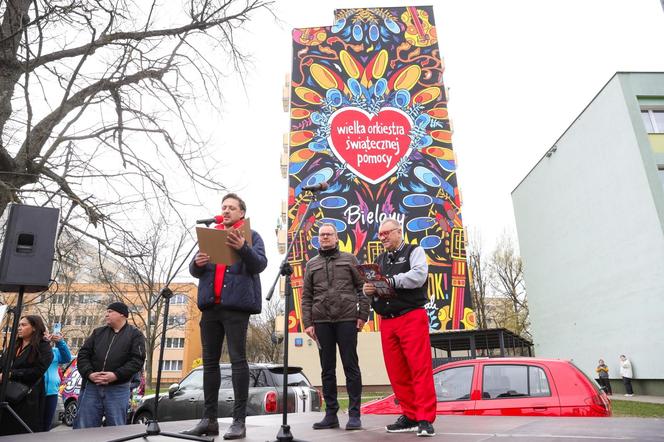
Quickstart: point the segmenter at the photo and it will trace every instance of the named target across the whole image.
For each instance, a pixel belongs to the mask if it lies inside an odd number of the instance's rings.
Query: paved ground
[[[555,418],[509,417],[441,416],[435,423],[437,434],[432,440],[445,441],[477,442],[481,441],[558,442],[633,441],[664,442],[664,419],[618,418]],[[381,440],[385,442],[422,441],[412,433],[402,434],[385,434],[384,425],[394,422],[396,416],[363,416],[364,430],[351,432],[340,430],[311,430],[311,424],[322,417],[318,412],[298,415],[289,415],[293,436],[300,440],[337,442],[338,441],[365,442]],[[10,441],[21,442],[87,442],[106,441],[144,432],[145,428],[142,424],[120,427],[72,431],[68,428],[58,431],[0,438],[0,442]],[[273,416],[252,416],[247,419],[248,436],[246,442],[274,441],[282,421],[281,415]],[[177,432],[191,427],[197,421],[161,422],[161,431]],[[148,441],[157,442],[177,440],[161,435],[147,437]],[[222,433],[228,427],[231,419],[220,419]],[[347,418],[342,417],[342,426]],[[215,441],[223,441],[218,436]]]

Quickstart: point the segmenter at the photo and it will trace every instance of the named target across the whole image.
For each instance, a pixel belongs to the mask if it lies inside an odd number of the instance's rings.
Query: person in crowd
[[[401,225],[394,218],[388,218],[380,224],[378,236],[385,249],[375,260],[380,270],[396,293],[396,297],[389,299],[377,296],[376,287],[371,283],[365,283],[363,287],[364,293],[372,298],[373,310],[381,316],[381,340],[385,364],[392,388],[403,412],[394,424],[387,425],[386,431],[391,433],[416,431],[418,436],[435,436],[435,431],[432,424],[436,417],[436,395],[433,381],[431,351],[429,335],[429,319],[423,306],[428,302],[427,288],[428,268],[426,256],[422,247],[404,243]]]
[[[336,372],[337,350],[338,345],[346,380],[346,386],[349,397],[348,418],[346,430],[361,430],[360,407],[361,403],[362,381],[357,352],[357,336],[368,318],[369,310],[369,299],[362,294],[362,280],[356,268],[358,261],[354,255],[339,250],[337,230],[333,224],[325,223],[320,226],[318,233],[320,246],[318,255],[308,261],[305,272],[302,299],[302,315],[305,334],[319,343],[319,352],[323,393],[326,405],[326,414],[322,420],[313,424],[314,429],[339,428]]]
[[[633,378],[633,370],[632,365],[629,359],[624,355],[620,355],[620,372],[626,392],[624,396],[629,397],[633,396],[632,380]]]
[[[105,416],[105,426],[114,426],[125,425],[130,396],[130,381],[136,372],[142,370],[146,356],[145,337],[141,331],[128,323],[129,310],[127,305],[121,302],[113,302],[107,306],[105,317],[106,325],[95,329],[80,348],[77,361],[78,369],[83,381],[78,401],[78,411],[73,425],[73,429],[100,427]]]
[[[53,359],[53,355],[48,341],[44,339],[46,330],[42,317],[35,315],[27,315],[20,318],[17,333],[16,351],[8,375],[8,381],[20,383],[28,387],[26,395],[15,403],[10,402],[10,406],[27,426],[34,432],[42,431],[45,395],[45,391],[43,383],[43,377]],[[9,435],[25,433],[25,429],[6,409],[3,413],[3,420],[0,429],[0,435]],[[4,366],[4,355],[0,360],[0,367]],[[0,382],[5,382],[0,372]]]
[[[250,315],[260,313],[262,306],[262,294],[259,274],[266,268],[267,264],[263,240],[257,232],[251,230],[251,243],[247,242],[240,229],[245,224],[246,204],[237,194],[229,193],[221,199],[222,222],[216,228],[228,231],[226,245],[236,251],[240,259],[232,265],[214,264],[206,253],[197,252],[190,264],[190,274],[199,279],[197,300],[198,308],[202,311],[200,325],[204,371],[204,417],[192,428],[181,433],[192,435],[218,435],[219,431],[217,419],[218,409],[218,393],[221,381],[219,364],[223,343],[226,339],[232,370],[232,381],[234,393],[233,422],[223,437],[227,439],[239,439],[247,437],[245,423],[249,383],[249,370],[246,355],[247,333]]]
[[[52,346],[53,359],[46,372],[44,377],[45,397],[45,402],[43,418],[43,431],[50,431],[53,418],[57,404],[61,379],[59,371],[59,365],[67,363],[71,361],[72,357],[71,353],[61,333],[50,334],[46,333],[45,339],[51,342]]]
[[[611,385],[609,379],[609,367],[605,363],[603,359],[599,359],[598,365],[596,369],[598,376],[598,382],[600,385],[608,395],[612,395]]]

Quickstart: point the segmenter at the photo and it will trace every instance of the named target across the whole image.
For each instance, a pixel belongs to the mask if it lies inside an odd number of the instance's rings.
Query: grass
[[[613,417],[651,417],[664,418],[664,404],[649,403],[623,400],[612,400],[611,402],[613,414]]]

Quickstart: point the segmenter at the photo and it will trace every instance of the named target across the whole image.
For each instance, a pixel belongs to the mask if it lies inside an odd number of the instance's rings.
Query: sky
[[[287,180],[281,177],[279,166],[283,136],[289,130],[289,118],[282,108],[282,90],[291,66],[291,29],[303,27],[332,26],[335,9],[353,7],[413,6],[433,4],[440,49],[445,65],[444,82],[449,91],[449,111],[453,126],[453,147],[457,157],[458,183],[463,199],[462,215],[465,226],[481,235],[485,250],[490,249],[503,231],[516,232],[510,193],[616,71],[664,71],[664,10],[659,0],[561,0],[549,2],[527,0],[481,1],[319,1],[277,0],[273,8],[276,18],[264,12],[256,13],[245,31],[235,34],[241,49],[252,57],[242,81],[231,77],[223,91],[222,114],[202,114],[200,123],[210,129],[222,181],[246,200],[252,228],[260,233],[266,243],[269,265],[262,278],[265,292],[273,280],[283,256],[277,252],[275,229],[282,202],[287,196]],[[221,195],[209,192],[197,192],[202,207],[191,219],[207,217],[219,213]]]

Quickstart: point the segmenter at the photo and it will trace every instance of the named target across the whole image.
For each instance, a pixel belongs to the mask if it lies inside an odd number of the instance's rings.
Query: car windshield
[[[295,372],[289,372],[287,380],[289,386],[310,386],[309,382],[305,375],[300,371]],[[274,381],[276,385],[283,386],[283,369],[278,368],[269,370],[272,372]]]
[[[570,361],[570,364],[588,380],[595,390],[595,391],[599,391],[601,389],[596,380],[592,378],[586,373],[574,364],[574,362]]]
[[[203,388],[203,370],[195,370],[190,373],[187,377],[180,382],[180,390],[197,390]]]

